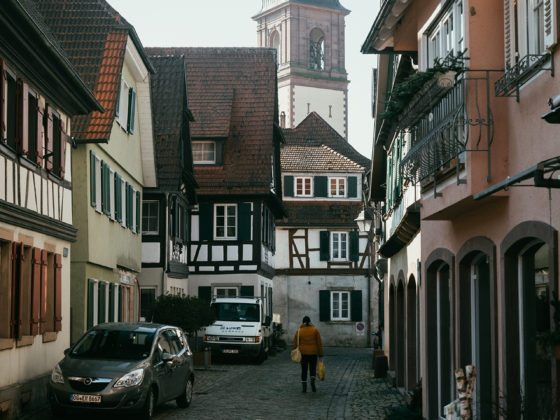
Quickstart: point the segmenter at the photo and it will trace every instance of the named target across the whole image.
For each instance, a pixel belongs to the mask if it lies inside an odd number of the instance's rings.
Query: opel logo
[[[84,384],[87,386],[91,385],[92,381],[92,379],[90,378],[85,378],[84,380]]]

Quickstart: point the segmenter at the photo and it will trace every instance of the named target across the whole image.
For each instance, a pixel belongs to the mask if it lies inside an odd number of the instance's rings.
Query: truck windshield
[[[223,303],[213,303],[212,308],[216,315],[216,319],[220,321],[242,321],[259,322],[259,305],[247,303]]]

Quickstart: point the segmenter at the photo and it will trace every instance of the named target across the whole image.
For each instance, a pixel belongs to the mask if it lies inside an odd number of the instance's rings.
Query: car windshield
[[[259,305],[248,303],[225,303],[213,303],[212,308],[216,315],[216,319],[220,321],[242,321],[259,322]]]
[[[140,360],[146,358],[150,355],[152,345],[154,338],[154,332],[123,331],[115,330],[94,329],[86,334],[82,338],[71,351],[70,356],[80,358],[110,359],[123,360]]]

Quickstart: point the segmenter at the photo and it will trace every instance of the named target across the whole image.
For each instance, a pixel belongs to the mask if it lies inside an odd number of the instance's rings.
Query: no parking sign
[[[363,322],[357,322],[356,325],[356,334],[359,336],[365,335],[365,323]]]

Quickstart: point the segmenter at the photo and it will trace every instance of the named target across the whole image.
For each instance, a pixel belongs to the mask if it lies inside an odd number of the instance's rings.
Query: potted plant
[[[553,318],[553,324],[549,330],[537,334],[537,344],[540,351],[545,357],[553,356],[560,361],[560,301],[558,297],[558,293],[553,291],[550,303],[554,310]]]
[[[201,342],[198,339],[198,332],[201,328],[211,324],[215,321],[215,314],[211,309],[209,303],[196,297],[180,295],[165,294],[158,297],[154,305],[150,318],[155,322],[173,325],[180,327],[188,334],[193,353],[194,361],[195,365],[204,365],[206,366],[210,364],[210,352],[205,352]]]

